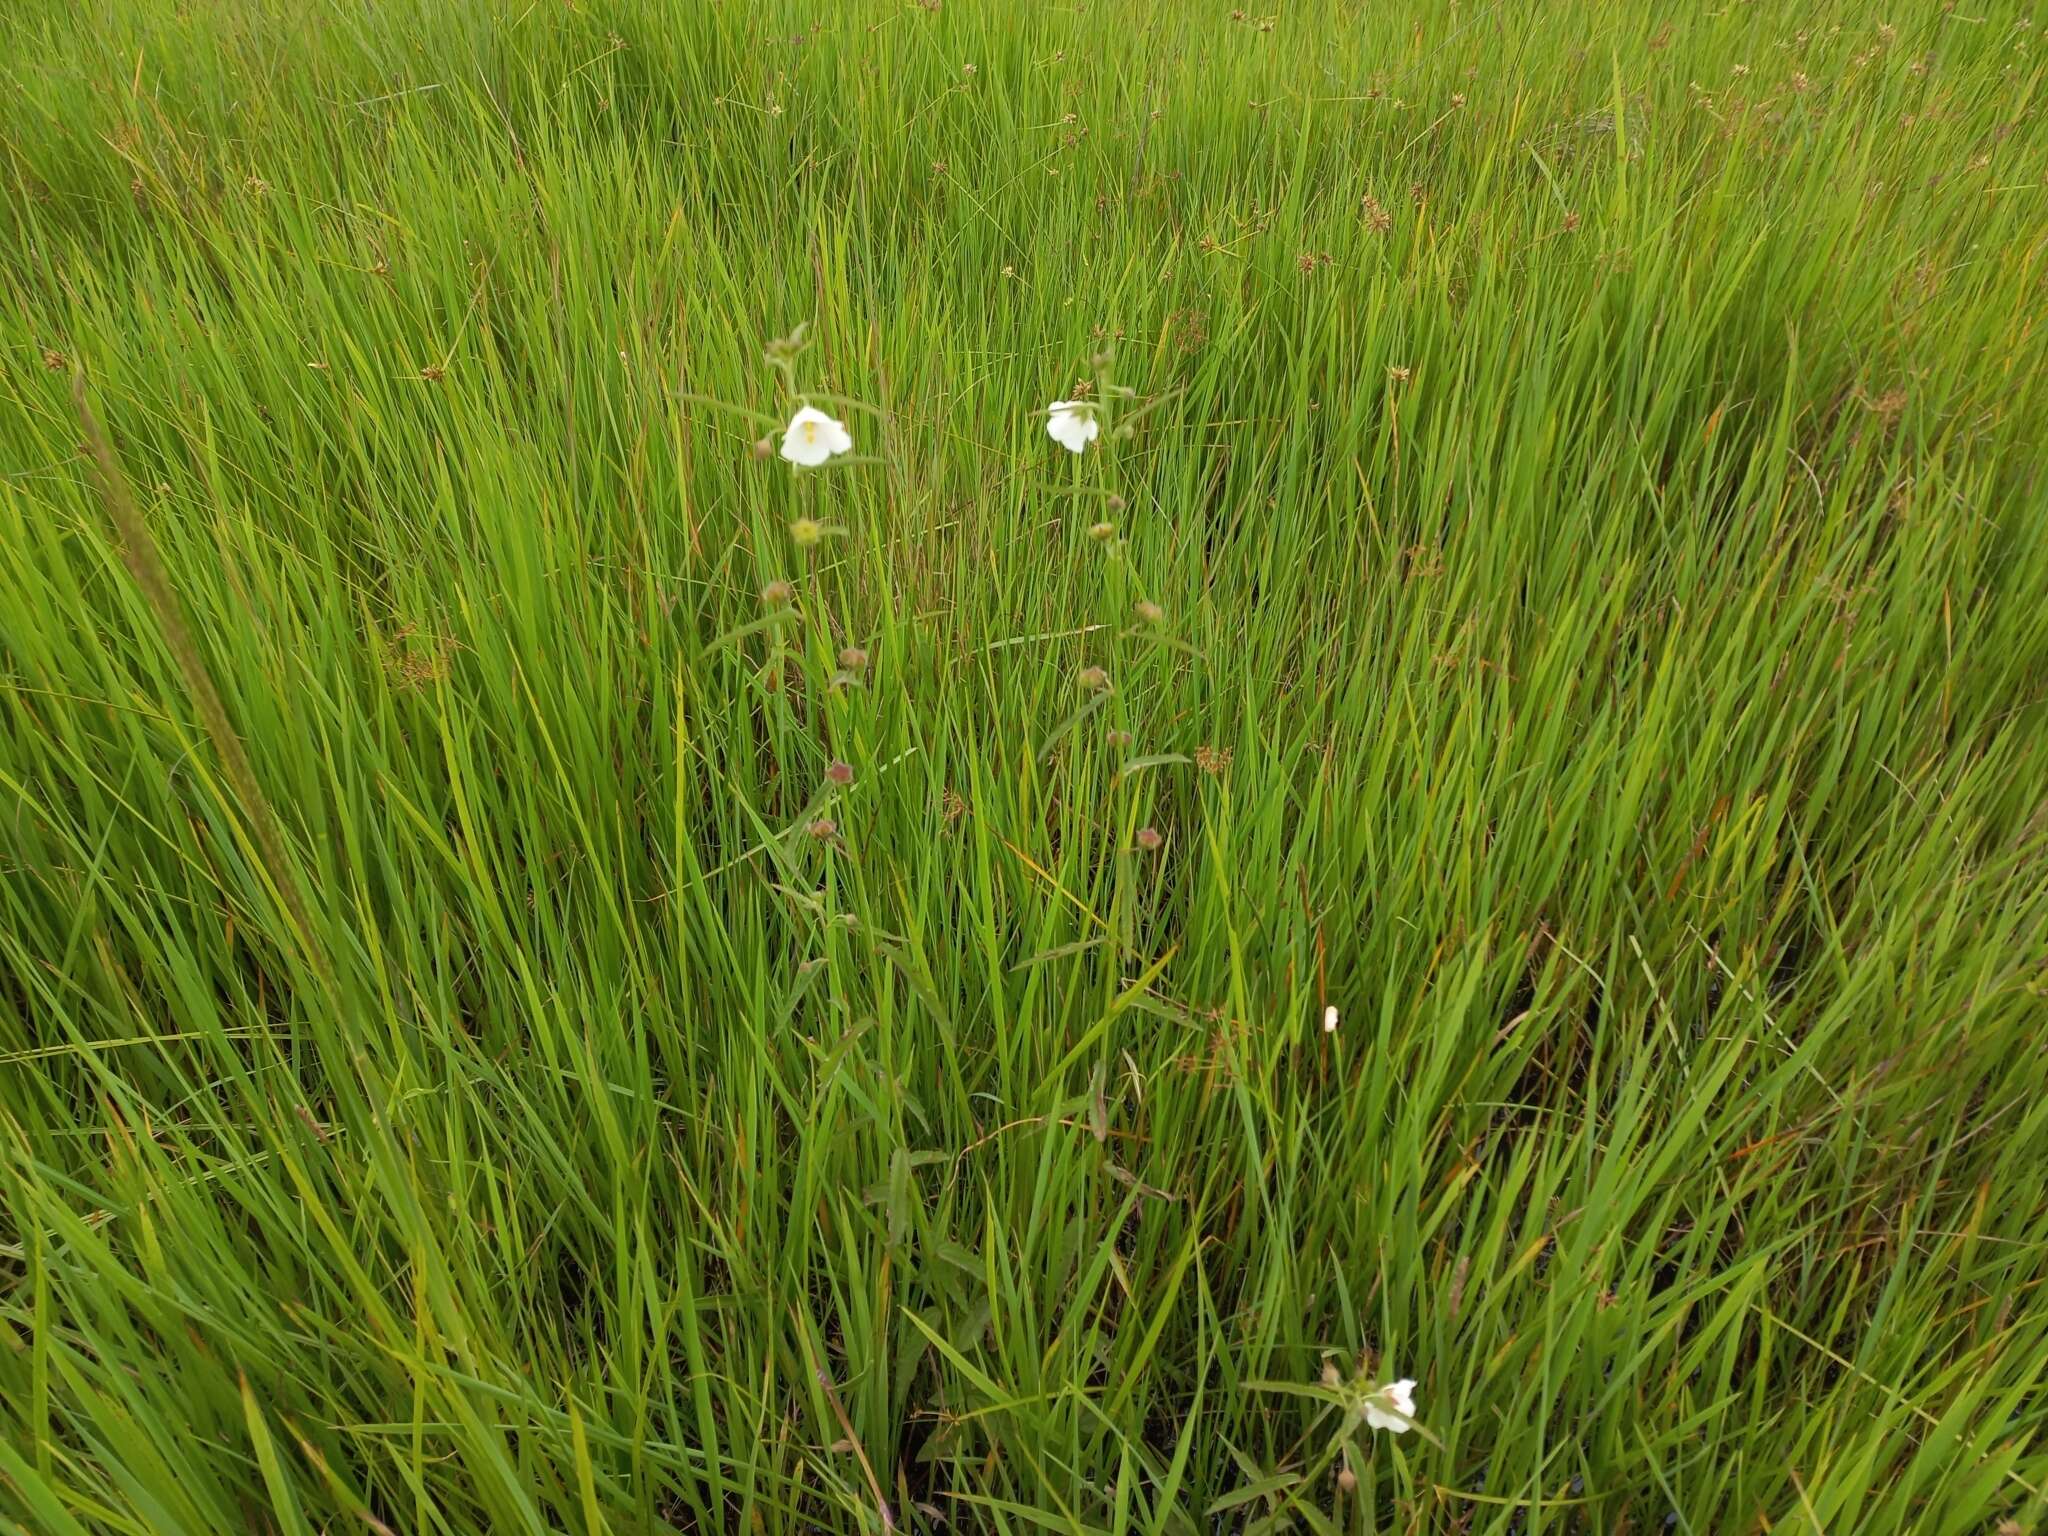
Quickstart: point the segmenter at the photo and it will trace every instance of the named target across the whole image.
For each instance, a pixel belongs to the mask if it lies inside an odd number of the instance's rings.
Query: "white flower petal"
[[[785,432],[780,451],[782,459],[800,467],[817,467],[835,455],[851,450],[852,439],[844,424],[815,407],[804,406],[793,415]]]
[[[1074,453],[1080,453],[1100,435],[1100,423],[1092,409],[1082,402],[1055,401],[1048,408],[1047,431],[1054,440]]]
[[[1412,1379],[1403,1379],[1382,1386],[1363,1403],[1364,1420],[1371,1428],[1399,1434],[1412,1428],[1415,1408],[1413,1392],[1416,1382]]]

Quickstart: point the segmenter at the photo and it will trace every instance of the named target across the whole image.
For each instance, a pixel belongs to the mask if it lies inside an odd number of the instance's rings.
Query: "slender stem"
[[[159,548],[133,498],[115,450],[89,404],[82,370],[73,375],[73,397],[103,505],[117,533],[121,556],[155,616],[203,726],[218,755],[229,784],[256,841],[261,860],[302,949],[319,976],[332,1004],[339,1005],[339,988],[326,951],[316,939],[310,911],[287,853],[281,826],[268,801],[186,623]]]

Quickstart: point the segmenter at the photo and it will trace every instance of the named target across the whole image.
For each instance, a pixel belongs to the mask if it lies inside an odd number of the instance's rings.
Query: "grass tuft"
[[[2048,1523],[2048,686],[2041,30],[2019,0],[1882,12],[1859,0],[1662,13],[1605,0],[1494,7],[856,0],[711,6],[25,0],[0,16],[0,1530],[42,1533],[739,1531],[2022,1534]],[[783,439],[800,404],[852,446],[797,469]]]

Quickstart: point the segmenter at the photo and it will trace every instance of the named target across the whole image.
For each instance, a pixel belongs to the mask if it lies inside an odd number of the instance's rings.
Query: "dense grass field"
[[[2016,0],[1764,4],[895,0],[21,0],[0,14],[0,1528],[27,1533],[927,1532],[2036,1533],[2048,1519],[2048,154],[2041,30]],[[854,449],[817,470],[782,462],[783,424],[806,402],[846,424]],[[1080,399],[1100,433],[1075,454],[1048,434],[1048,404]]]

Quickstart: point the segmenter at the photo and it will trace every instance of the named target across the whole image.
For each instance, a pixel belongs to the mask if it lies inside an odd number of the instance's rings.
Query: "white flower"
[[[817,467],[832,457],[849,451],[854,445],[845,424],[814,407],[804,406],[793,415],[784,434],[779,455],[785,460],[800,467]]]
[[[1416,1382],[1412,1379],[1402,1379],[1384,1385],[1364,1400],[1363,1406],[1365,1421],[1369,1427],[1399,1434],[1413,1427],[1415,1407],[1413,1392]]]
[[[1090,404],[1080,401],[1055,401],[1048,408],[1047,430],[1050,436],[1064,447],[1077,454],[1099,435],[1100,425]]]
[[[1327,1005],[1323,1014],[1322,1026],[1325,1033],[1333,1033],[1337,1030],[1339,1021],[1339,1011],[1335,1005]]]

